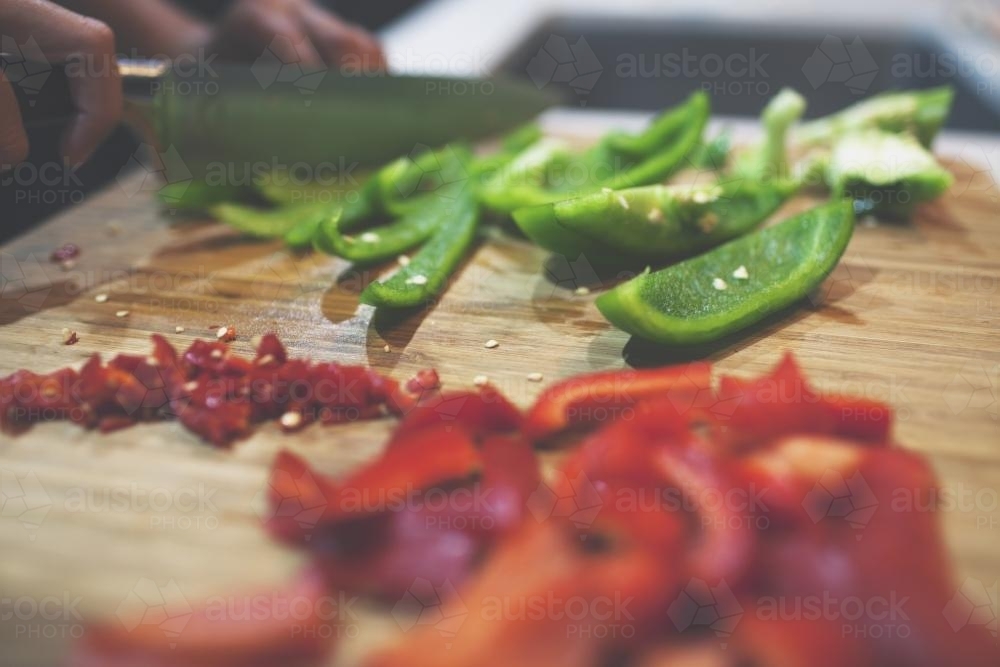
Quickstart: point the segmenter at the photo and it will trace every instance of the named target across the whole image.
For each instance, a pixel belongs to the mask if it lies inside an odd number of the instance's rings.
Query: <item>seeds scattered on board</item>
[[[68,328],[63,328],[62,333],[63,345],[72,345],[76,344],[79,340],[77,332],[72,330]]]
[[[177,325],[179,326],[175,326],[175,333],[179,334],[184,332],[185,328],[183,326]]]
[[[499,342],[494,339],[489,339],[491,340],[486,341],[484,345],[485,348],[489,349],[493,349],[498,347],[499,346]]]
[[[116,318],[125,318],[129,316],[131,311],[127,310],[120,310],[115,313]]]
[[[221,326],[216,332],[216,336],[219,341],[226,342],[231,342],[236,339],[237,335],[235,327],[228,326]]]
[[[290,411],[283,414],[280,419],[281,426],[286,429],[294,429],[298,427],[302,424],[302,417],[301,413],[294,411]]]
[[[726,290],[728,286],[724,280],[720,278],[714,278],[712,282],[713,288],[720,291]]]
[[[404,254],[405,255],[400,255],[397,259],[398,264],[403,267],[410,265],[410,257]]]
[[[405,281],[407,284],[418,285],[426,285],[428,281],[427,276],[420,274],[412,276]]]
[[[489,381],[488,376],[482,374],[476,375],[473,379],[473,384],[478,387],[481,387],[487,385]]]
[[[579,286],[574,290],[574,294],[581,296],[585,296],[590,294],[590,289],[585,286]]]
[[[529,382],[541,382],[543,379],[543,374],[539,372],[531,372],[526,377]]]
[[[94,299],[97,303],[103,303],[107,302],[109,298],[108,294],[107,294],[102,293],[95,296]]]
[[[733,278],[741,280],[745,280],[749,278],[748,272],[745,266],[741,265],[732,274]]]

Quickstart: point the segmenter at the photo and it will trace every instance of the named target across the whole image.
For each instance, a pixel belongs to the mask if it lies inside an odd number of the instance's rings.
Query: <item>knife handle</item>
[[[66,124],[77,112],[71,96],[69,81],[65,67],[60,65],[38,64],[22,61],[14,63],[8,61],[4,55],[0,54],[0,63],[13,90],[18,103],[23,123],[26,129],[60,126]],[[22,76],[21,72],[34,73]]]
[[[24,126],[30,128],[59,126],[68,122],[77,111],[71,95],[70,76],[66,64],[54,64],[17,60],[0,52],[0,67],[12,85],[21,113]],[[169,62],[160,60],[119,59],[117,63],[125,96],[138,98],[151,97],[155,83],[162,81],[168,74],[171,66]]]

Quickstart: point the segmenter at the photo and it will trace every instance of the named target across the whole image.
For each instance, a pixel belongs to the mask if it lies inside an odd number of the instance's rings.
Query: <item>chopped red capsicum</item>
[[[311,568],[304,571],[294,585],[283,592],[264,591],[253,595],[228,595],[210,599],[200,608],[192,610],[180,592],[164,606],[165,619],[143,614],[144,605],[140,602],[133,617],[125,607],[119,607],[118,617],[103,624],[88,624],[74,646],[70,664],[74,667],[258,667],[287,663],[305,667],[324,664],[340,632],[337,626],[350,618],[351,611],[338,606],[343,599],[330,593],[321,572]]]
[[[632,370],[608,371],[579,376],[562,381],[545,390],[527,414],[524,429],[527,435],[535,441],[545,440],[577,425],[614,421],[631,411],[640,401],[655,397],[667,398],[680,409],[693,409],[699,393],[711,391],[711,366],[706,363],[694,363],[685,365],[651,370]]]

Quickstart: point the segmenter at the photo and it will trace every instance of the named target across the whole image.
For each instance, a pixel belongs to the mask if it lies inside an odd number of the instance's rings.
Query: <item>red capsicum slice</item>
[[[630,370],[608,371],[579,376],[562,381],[545,390],[528,413],[524,427],[525,433],[535,441],[544,440],[578,425],[617,420],[626,411],[633,410],[639,401],[655,397],[668,398],[679,407],[693,407],[699,392],[711,390],[710,380],[711,366],[705,362],[651,370]]]
[[[326,582],[320,571],[310,568],[303,572],[293,586],[283,592],[263,591],[255,595],[237,595],[238,603],[234,604],[234,596],[221,596],[192,611],[180,595],[176,608],[163,623],[151,623],[141,616],[112,619],[105,624],[89,624],[74,646],[71,662],[72,667],[251,667],[267,667],[278,664],[292,664],[303,667],[324,664],[339,631],[334,627],[344,615],[337,607],[338,597],[329,598]]]
[[[393,447],[428,426],[443,426],[447,429],[457,427],[477,437],[498,433],[509,433],[520,429],[523,418],[519,410],[494,388],[486,387],[478,391],[468,392],[433,393],[423,396],[406,414],[390,440],[389,447]]]
[[[803,433],[839,435],[874,444],[883,444],[888,441],[891,428],[892,414],[888,406],[871,400],[833,395],[823,395],[811,388],[792,355],[788,352],[770,374],[751,380],[743,380],[726,376],[720,378],[719,400],[731,401],[735,406],[730,417],[719,420],[729,431],[728,440],[737,447],[766,442],[784,435]]]

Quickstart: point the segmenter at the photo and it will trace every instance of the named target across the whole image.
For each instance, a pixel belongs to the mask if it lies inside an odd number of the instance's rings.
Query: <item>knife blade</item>
[[[560,100],[553,94],[528,83],[500,77],[481,79],[373,74],[352,74],[323,69],[307,71],[286,65],[266,67],[214,63],[195,72],[187,72],[161,61],[120,60],[119,64],[126,96],[126,118],[159,151],[173,150],[196,176],[213,163],[251,164],[271,162],[286,166],[299,164],[378,164],[407,153],[419,146],[438,146],[454,140],[475,140],[494,135],[527,121]],[[25,124],[34,127],[63,123],[73,112],[65,68],[53,67],[44,82],[33,92],[15,84]]]

